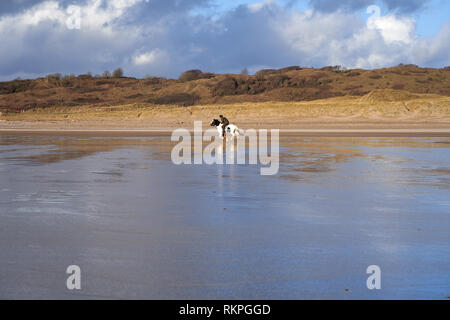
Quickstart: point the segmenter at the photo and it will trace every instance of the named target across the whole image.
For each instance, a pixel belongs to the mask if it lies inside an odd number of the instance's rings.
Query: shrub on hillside
[[[394,84],[392,87],[392,89],[397,90],[402,90],[406,87],[405,86],[404,84],[397,83],[399,84]]]
[[[182,73],[179,78],[180,81],[185,82],[194,80],[199,79],[199,77],[202,73],[202,71],[197,69],[193,70],[189,70]]]
[[[262,69],[255,73],[255,76],[260,77],[262,77],[270,75],[275,75],[285,73],[291,71],[303,70],[302,69],[302,68],[298,66],[291,66],[287,67],[279,69]]]
[[[267,85],[268,89],[272,89],[281,87],[291,79],[286,75],[280,74],[276,74],[278,75],[273,75],[268,77],[267,80]]]
[[[402,67],[406,68],[404,67],[415,68],[419,68],[419,66],[414,64],[407,64],[399,63],[401,64],[397,65],[397,67]]]
[[[119,69],[114,70],[112,76],[115,78],[119,78],[123,77],[124,73],[122,69],[121,68],[117,68]]]
[[[144,84],[147,85],[155,85],[162,84],[164,79],[165,78],[162,78],[149,76],[145,78],[145,80]]]
[[[283,87],[291,86],[290,82],[291,78],[284,74],[274,74],[266,77],[257,77],[241,78],[227,77],[215,85],[212,91],[214,96],[225,96],[247,94],[253,95],[263,93],[263,92]]]
[[[34,86],[34,82],[30,80],[13,80],[15,81],[7,82],[0,82],[0,94],[11,94],[26,91],[30,89]]]
[[[194,70],[189,70],[182,73],[179,78],[180,81],[185,82],[201,79],[209,79],[215,76],[211,73],[205,73],[200,70],[196,69]]]
[[[361,75],[361,73],[356,71],[352,71],[348,73],[347,74],[348,77],[353,77]]]
[[[348,86],[344,88],[344,90],[349,91],[354,91],[358,89],[363,88],[363,86],[361,85],[350,85],[352,86]]]
[[[106,84],[110,84],[111,82],[107,80],[97,80],[99,81],[95,81],[95,85],[98,86],[104,85]]]
[[[378,79],[382,78],[382,76],[378,74],[373,74],[368,77],[371,79]]]
[[[78,77],[78,78],[83,79],[91,79],[93,78],[91,73],[88,73],[84,74],[80,74]]]
[[[323,67],[319,70],[334,72],[338,72],[343,71],[346,69],[342,66],[338,65],[334,66],[329,66]]]
[[[197,95],[185,93],[174,93],[151,100],[149,102],[157,104],[168,105],[190,106],[194,105],[200,98]]]
[[[46,76],[47,79],[51,79],[60,80],[62,77],[61,73],[53,73],[55,74],[50,74]]]
[[[66,87],[70,87],[74,86],[76,78],[75,75],[71,74],[73,75],[68,75],[63,78],[60,82],[61,86]]]
[[[273,69],[264,69],[257,71],[255,74],[255,76],[260,77],[262,77],[273,74],[279,74],[280,72],[279,70]]]
[[[302,68],[298,66],[291,66],[283,68],[282,68],[278,70],[281,73],[283,73],[291,71],[295,71],[302,70]]]
[[[228,77],[223,80],[218,82],[215,86],[213,90],[213,95],[216,96],[224,96],[237,94],[238,88],[238,83],[235,78],[229,77]]]

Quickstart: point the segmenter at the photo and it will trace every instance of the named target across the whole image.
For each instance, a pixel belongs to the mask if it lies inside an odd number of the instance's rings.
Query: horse
[[[242,134],[243,134],[242,130],[237,127],[237,126],[233,124],[230,124],[225,127],[225,133],[230,134],[232,135],[230,136],[238,136]],[[210,126],[214,126],[217,127],[218,132],[221,137],[223,132],[222,128],[223,126],[222,124],[218,119],[214,119],[210,124]]]

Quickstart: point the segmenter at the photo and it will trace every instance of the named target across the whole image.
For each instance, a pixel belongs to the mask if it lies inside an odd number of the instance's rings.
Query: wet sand
[[[57,132],[0,133],[0,299],[36,298],[87,299],[377,299],[444,299],[450,294],[450,205],[448,196],[450,188],[450,138],[372,137],[313,137],[283,136],[280,141],[280,173],[274,176],[260,176],[258,165],[173,165],[170,159],[171,144],[166,133],[128,133],[126,137],[120,132]],[[66,268],[74,263],[82,269],[82,291],[66,290]],[[366,289],[366,267],[375,264],[382,269],[382,290]]]
[[[450,128],[428,128],[390,129],[334,129],[313,128],[309,129],[278,129],[281,136],[316,137],[412,137],[450,137]],[[92,129],[88,128],[82,129],[44,129],[0,128],[0,133],[7,134],[28,135],[33,134],[50,135],[73,136],[91,136],[96,135],[116,137],[134,137],[139,136],[143,137],[170,136],[175,128],[136,129]],[[192,133],[192,129],[186,128]]]

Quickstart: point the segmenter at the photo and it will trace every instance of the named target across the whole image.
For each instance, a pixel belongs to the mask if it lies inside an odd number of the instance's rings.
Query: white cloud
[[[255,3],[253,4],[249,4],[248,7],[251,12],[255,12],[259,11],[265,7],[267,7],[275,4],[276,2],[273,0],[263,0],[265,1]]]
[[[449,46],[450,34],[445,27],[436,38],[420,39],[416,34],[416,23],[414,19],[402,16],[390,15],[382,16],[377,12],[365,23],[353,13],[338,11],[333,13],[326,13],[316,12],[312,14],[305,12],[286,13],[276,18],[274,24],[280,35],[287,45],[298,54],[300,60],[306,65],[318,66],[325,65],[343,65],[350,68],[375,68],[389,66],[401,63],[418,63],[423,62],[429,66],[437,66],[450,63],[449,55],[443,59],[442,55]],[[440,56],[440,65],[435,65],[432,61],[437,61]]]
[[[415,34],[416,24],[414,19],[406,17],[398,17],[392,14],[384,16],[376,17],[378,16],[373,16],[368,20],[367,24],[368,28],[376,29],[380,32],[384,39],[386,43],[402,42],[406,44],[411,44],[415,39]]]
[[[438,33],[435,37],[429,37],[418,40],[413,52],[413,61],[418,64],[423,65],[429,65],[436,64],[442,66],[450,66],[450,23],[448,22],[442,25]]]
[[[149,65],[157,63],[167,58],[167,54],[163,51],[159,49],[154,49],[152,51],[135,55],[133,59],[133,63],[136,65],[140,66],[145,65]]]
[[[54,28],[66,28],[66,22],[71,18],[72,12],[60,5],[58,1],[46,1],[33,6],[24,11],[14,15],[7,15],[0,18],[0,31],[4,31],[8,26],[31,27],[35,26],[43,22],[48,21],[55,23]],[[107,1],[97,0],[88,0],[83,4],[69,6],[72,8],[76,7],[80,8],[80,16],[83,28],[100,29],[106,29],[109,24],[124,15],[127,10],[138,4],[147,0],[111,0]]]

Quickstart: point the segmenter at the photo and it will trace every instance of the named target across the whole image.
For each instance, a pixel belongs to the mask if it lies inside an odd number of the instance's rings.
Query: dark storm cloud
[[[31,7],[37,4],[44,2],[43,0],[1,0],[0,3],[0,16],[7,14],[10,14],[19,12]],[[84,2],[84,0],[60,0],[59,3],[64,5],[65,4],[75,4]]]
[[[4,1],[0,1],[0,16],[5,14],[12,13],[19,11],[36,4],[42,1],[43,0],[12,0],[8,1],[2,0]]]
[[[184,70],[196,68],[213,72],[238,72],[245,67],[260,66],[276,66],[280,67],[297,62],[299,58],[294,56],[287,43],[278,35],[271,22],[281,15],[285,14],[281,6],[268,6],[261,10],[255,11],[250,10],[246,5],[241,5],[228,12],[215,21],[205,17],[179,14],[175,20],[172,12],[170,17],[163,17],[166,28],[163,36],[156,36],[141,45],[142,51],[150,51],[154,48],[164,48],[170,53],[171,59],[169,75],[177,76]],[[142,74],[141,68],[135,71]]]
[[[176,12],[186,11],[198,7],[206,7],[212,5],[212,0],[152,0],[135,7],[137,8],[133,13],[137,16],[146,17],[158,17]],[[45,1],[46,0],[0,0],[0,15],[15,13],[19,12]],[[86,3],[86,0],[58,0],[58,3],[63,6],[72,5],[82,5]],[[102,0],[102,6],[105,6],[108,0]]]
[[[280,67],[297,62],[298,64],[298,59],[292,59],[291,51],[275,29],[272,23],[279,17],[283,16],[285,12],[281,7],[275,6],[267,6],[265,9],[253,12],[246,6],[240,6],[223,17],[221,22],[225,30],[219,38],[215,39],[215,47],[218,48],[216,58],[225,61],[224,69],[239,71],[239,68],[258,65],[263,66],[267,66]],[[213,60],[210,66],[214,66]]]
[[[312,7],[317,10],[324,12],[333,12],[337,10],[352,11],[360,10],[369,6],[376,2],[373,0],[342,0],[338,1],[334,0],[310,0],[309,2]],[[395,10],[402,13],[410,13],[419,10],[425,6],[430,0],[382,0],[383,3],[386,4],[389,10]]]
[[[211,0],[185,0],[181,1],[179,0],[150,0],[152,1],[142,3],[139,9],[143,10],[146,13],[152,13],[160,15],[166,15],[175,12],[186,11],[198,7],[206,7],[212,4]]]
[[[159,20],[165,17],[172,16],[182,13],[184,14],[188,12],[193,9],[201,7],[203,8],[212,6],[212,0],[151,0],[148,2],[143,2],[137,5],[130,10],[128,16],[134,21],[148,22],[150,21]]]
[[[401,12],[405,13],[409,13],[420,10],[421,9],[426,6],[429,1],[430,0],[384,0],[389,9],[393,10],[397,9]]]
[[[315,9],[319,11],[326,12],[333,12],[340,9],[342,10],[349,11],[358,10],[364,7],[366,7],[372,4],[374,0],[343,0],[339,1],[331,0],[310,0],[309,2],[311,6]]]

